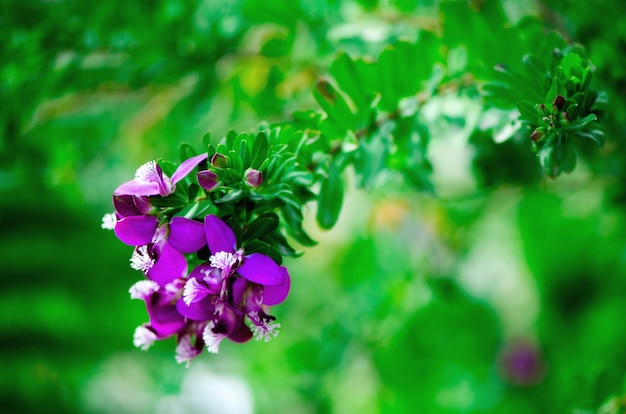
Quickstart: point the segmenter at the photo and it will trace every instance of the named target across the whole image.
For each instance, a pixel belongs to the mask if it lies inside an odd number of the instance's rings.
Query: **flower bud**
[[[556,109],[561,110],[564,106],[566,102],[565,98],[563,96],[559,95],[557,95],[552,104]]]
[[[226,168],[227,166],[228,161],[226,157],[226,156],[223,155],[218,153],[216,153],[212,156],[211,161],[211,165],[216,168]]]
[[[219,179],[216,173],[212,171],[207,170],[197,172],[197,179],[200,186],[206,191],[210,192],[216,189],[220,185]]]
[[[263,177],[262,173],[258,170],[252,169],[248,169],[245,175],[245,182],[248,186],[253,187],[255,188],[260,186],[261,185],[263,181]]]
[[[530,135],[530,139],[534,142],[537,142],[541,140],[544,136],[544,132],[538,128],[533,131],[534,132]]]

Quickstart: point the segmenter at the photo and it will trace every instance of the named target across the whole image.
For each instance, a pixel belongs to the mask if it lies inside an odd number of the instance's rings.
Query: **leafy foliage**
[[[39,412],[43,406],[65,412],[146,412],[166,407],[176,393],[184,400],[183,372],[158,351],[145,355],[130,349],[129,331],[143,320],[143,312],[121,295],[128,288],[127,251],[92,229],[111,201],[102,196],[150,158],[170,177],[183,160],[205,152],[209,156],[167,196],[148,199],[163,221],[217,214],[228,224],[247,253],[261,253],[289,268],[293,278],[292,297],[278,309],[285,333],[268,347],[227,348],[220,361],[251,386],[258,411],[403,412],[419,407],[429,412],[622,412],[624,404],[623,296],[626,271],[622,262],[626,148],[619,138],[626,130],[626,104],[618,98],[624,90],[624,21],[619,0],[591,3],[556,0],[542,2],[486,1],[246,1],[189,3],[174,0],[158,3],[6,2],[1,20],[0,99],[6,104],[0,114],[0,202],[5,276],[2,296],[2,400],[6,411]],[[115,349],[130,358],[109,370]],[[114,390],[113,384],[124,384],[135,397]],[[207,359],[214,373],[221,367]]]

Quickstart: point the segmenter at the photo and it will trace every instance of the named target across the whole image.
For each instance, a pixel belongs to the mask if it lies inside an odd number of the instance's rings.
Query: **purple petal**
[[[156,182],[152,182],[140,183],[135,180],[131,180],[121,185],[114,191],[113,195],[125,195],[148,196],[160,194],[160,185]]]
[[[192,253],[197,251],[206,245],[206,237],[203,223],[192,220],[182,217],[173,217],[169,226],[170,234],[169,232],[168,242],[176,249],[184,253]]]
[[[151,243],[158,225],[158,219],[153,216],[129,216],[121,219],[117,222],[114,230],[117,237],[124,243],[133,246],[139,246]]]
[[[176,308],[179,313],[185,317],[197,321],[202,321],[213,320],[215,317],[215,307],[209,298],[196,302],[194,302],[189,305],[187,305],[181,297],[176,303]]]
[[[178,278],[185,277],[187,270],[187,262],[183,254],[174,248],[169,243],[165,243],[160,252],[158,252],[155,264],[147,273],[148,278],[155,281],[162,287]]]
[[[207,264],[202,264],[197,266],[196,266],[190,274],[188,278],[195,278],[204,282],[212,293],[219,293],[222,285],[222,279],[219,270],[213,268]]]
[[[288,272],[285,267],[280,267],[284,274],[285,279],[283,284],[279,286],[265,286],[263,293],[263,304],[270,306],[279,304],[285,300],[289,293],[290,287],[290,277]]]
[[[244,295],[249,285],[248,279],[241,278],[237,278],[233,283],[232,287],[233,297],[233,302],[237,307],[243,300]]]
[[[261,185],[263,181],[263,177],[262,172],[259,171],[254,169],[250,169],[246,172],[245,177],[245,182],[247,185],[255,188],[260,186]]]
[[[207,215],[205,218],[205,228],[207,240],[210,251],[214,254],[222,251],[231,253],[235,253],[237,240],[233,231],[226,223],[216,216],[212,215]]]
[[[206,191],[210,192],[216,189],[219,185],[219,178],[215,172],[207,170],[197,172],[197,179],[200,186]]]
[[[149,305],[147,308],[150,316],[150,326],[157,335],[158,338],[164,338],[176,333],[185,328],[185,321],[183,315],[180,314],[173,305],[164,307],[160,306],[153,306]]]
[[[274,262],[271,258],[260,253],[254,253],[244,257],[243,263],[237,270],[240,275],[248,280],[259,284],[271,286],[280,286],[284,284],[285,280],[285,274],[279,265]]]
[[[207,153],[203,153],[205,154],[198,155],[183,161],[173,174],[171,178],[172,184],[175,184],[181,180],[195,168],[198,164],[207,159],[208,155]]]
[[[242,343],[250,340],[253,336],[253,334],[249,327],[242,321],[238,320],[236,326],[228,336],[228,338],[234,342]]]
[[[134,216],[139,216],[143,214],[136,206],[134,201],[134,197],[130,195],[113,195],[113,204],[116,211],[119,215],[123,217]]]
[[[142,215],[147,215],[151,213],[156,210],[156,208],[152,206],[149,200],[146,196],[133,196],[133,200],[136,207]]]
[[[238,319],[241,319],[243,322],[243,315],[235,310],[230,304],[223,302],[221,308],[215,327],[212,329],[214,333],[219,333],[227,335],[231,333],[238,325]]]

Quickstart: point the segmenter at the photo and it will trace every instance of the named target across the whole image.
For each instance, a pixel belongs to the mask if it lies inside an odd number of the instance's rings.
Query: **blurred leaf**
[[[316,214],[317,221],[321,228],[328,229],[332,228],[338,219],[341,209],[343,201],[343,180],[341,167],[336,161],[329,166],[328,176],[321,182],[318,204],[317,215]]]

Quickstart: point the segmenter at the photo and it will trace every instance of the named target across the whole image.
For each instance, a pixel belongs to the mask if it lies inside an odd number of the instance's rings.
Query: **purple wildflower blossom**
[[[130,260],[132,268],[143,271],[147,278],[156,282],[163,286],[177,278],[185,277],[187,273],[187,263],[184,253],[192,253],[198,251],[206,245],[204,238],[193,237],[203,228],[203,224],[183,217],[174,217],[170,222],[159,225],[157,219],[152,216],[130,216],[118,220],[114,230],[120,241],[136,247]]]
[[[158,195],[165,197],[171,194],[175,191],[175,185],[194,169],[198,164],[207,159],[208,154],[205,153],[200,155],[190,158],[181,163],[173,174],[171,178],[164,174],[160,166],[154,161],[150,161],[144,164],[136,171],[135,178],[121,185],[114,191],[114,195],[151,196]]]
[[[124,243],[136,247],[131,259],[131,267],[145,273],[147,277],[163,286],[176,278],[187,276],[187,263],[183,253],[193,253],[207,245],[204,236],[195,237],[203,228],[203,224],[183,217],[173,217],[169,223],[159,223],[159,219],[153,215],[157,210],[150,203],[148,196],[159,195],[163,197],[175,192],[175,185],[208,157],[206,153],[185,160],[176,170],[171,178],[164,174],[159,166],[153,161],[145,164],[138,169],[134,179],[122,185],[115,190],[113,197],[115,215],[106,215],[103,219],[103,228],[113,228],[117,237]]]
[[[278,334],[279,324],[274,323],[275,317],[268,315],[268,306],[278,304],[286,299],[290,286],[290,278],[286,268],[280,266],[267,256],[259,253],[246,254],[242,249],[237,250],[237,241],[233,230],[224,222],[216,216],[210,215],[205,217],[204,232],[209,249],[212,254],[208,262],[197,266],[190,274],[185,285],[182,296],[176,304],[176,309],[188,319],[203,327],[201,338],[209,352],[218,352],[220,342],[225,338],[238,342],[245,342],[254,337],[268,341]],[[251,328],[245,323],[246,317],[250,323]]]
[[[129,290],[132,299],[137,299],[144,300],[150,318],[149,322],[137,328],[134,335],[134,345],[145,350],[149,348],[154,341],[167,338],[175,335],[179,336],[189,328],[189,323],[176,309],[175,302],[182,292],[184,284],[184,279],[178,278],[163,286],[152,280],[143,280],[134,284]]]

